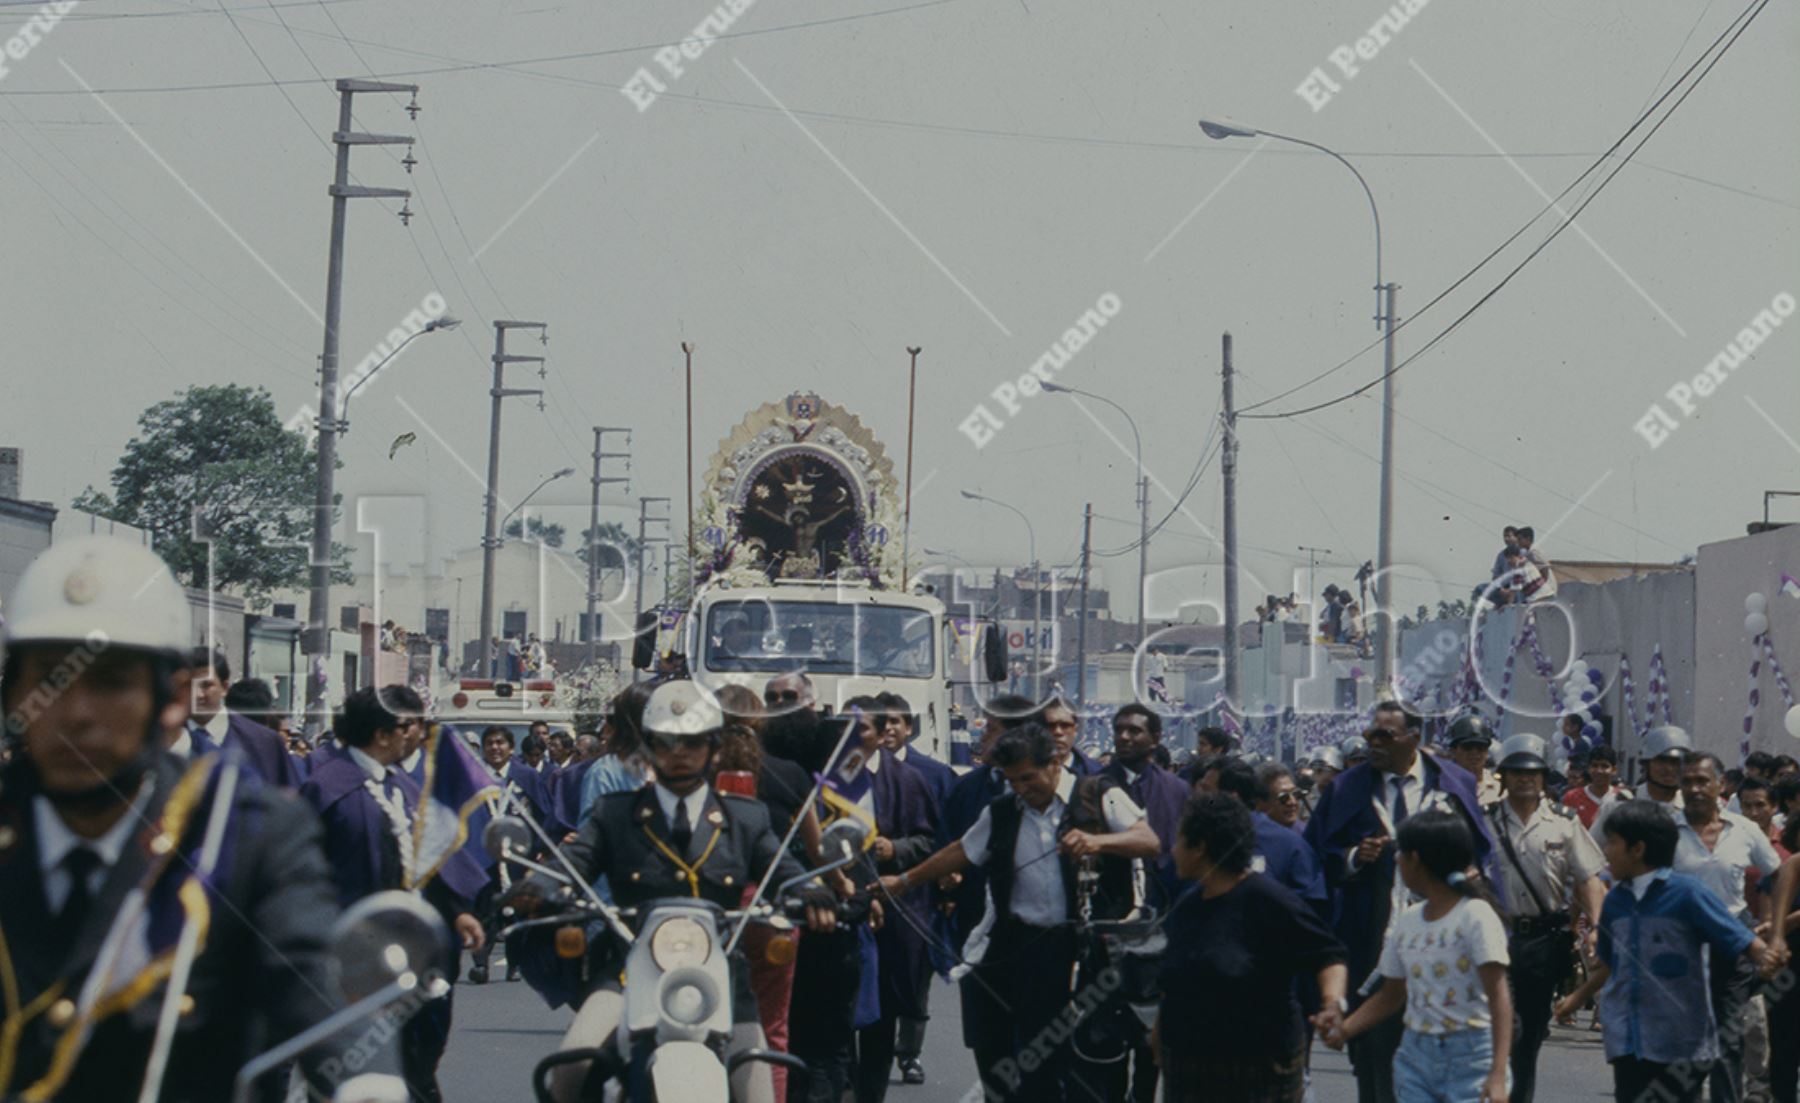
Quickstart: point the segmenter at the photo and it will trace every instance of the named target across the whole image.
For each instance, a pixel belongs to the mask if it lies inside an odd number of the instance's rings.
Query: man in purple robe
[[[411,729],[423,726],[424,703],[412,689],[395,684],[381,689],[366,687],[347,696],[333,728],[343,752],[320,762],[298,792],[318,812],[324,829],[324,846],[341,907],[378,891],[397,889],[417,891],[446,919],[464,949],[475,950],[483,943],[482,927],[471,911],[473,897],[485,881],[485,874],[465,849],[454,852],[435,876],[423,883],[415,866],[412,823],[422,797],[418,784],[398,766],[407,753]],[[436,1069],[450,1032],[451,992],[429,1001],[402,1026],[401,1042],[406,1081],[413,1098],[433,1103],[442,1099],[436,1080]],[[452,981],[458,970],[453,967],[445,980]]]
[[[183,760],[226,747],[235,748],[264,781],[273,786],[294,788],[300,781],[281,735],[260,723],[225,708],[225,697],[231,682],[231,666],[222,651],[201,646],[193,649],[188,656],[192,682],[190,715],[185,729],[168,749]]]

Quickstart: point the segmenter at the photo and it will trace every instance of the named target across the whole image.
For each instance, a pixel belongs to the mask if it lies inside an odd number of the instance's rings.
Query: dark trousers
[[[1540,970],[1510,969],[1509,974],[1516,1024],[1510,1061],[1513,1083],[1510,1097],[1511,1103],[1533,1103],[1535,1090],[1535,1073],[1541,1049],[1549,1034],[1556,987],[1560,979]]]
[[[1154,1103],[1159,1079],[1159,1070],[1155,1062],[1153,1052],[1147,1042],[1129,1048],[1119,1060],[1103,1064],[1081,1062],[1084,1079],[1099,1085],[1103,1094],[1095,1098],[1109,1103]],[[1070,1098],[1080,1103],[1089,1103],[1084,1097],[1072,1094]]]
[[[1404,1032],[1404,1016],[1395,1015],[1379,1023],[1347,1044],[1356,1079],[1359,1103],[1396,1103],[1393,1069],[1395,1056]]]
[[[883,1103],[887,1093],[896,1050],[896,1041],[900,1021],[897,1015],[885,1010],[883,1016],[873,1024],[857,1030],[856,1053],[854,1081],[856,1103]]]
[[[1716,966],[1711,973],[1712,1008],[1718,1030],[1720,1058],[1713,1066],[1710,1077],[1711,1103],[1739,1103],[1743,1098],[1743,1069],[1748,1003],[1757,982],[1756,967],[1747,954],[1729,962],[1712,962]]]
[[[427,1001],[405,1021],[400,1030],[402,1068],[410,1099],[418,1103],[442,1103],[443,1097],[435,1076],[451,1032],[454,987],[443,999]]]
[[[788,1103],[838,1103],[852,1085],[853,1045],[856,1037],[853,1016],[861,975],[861,957],[857,937],[852,930],[829,934],[803,933],[799,943],[789,1013],[789,1052],[808,1063],[809,1077],[788,1077]]]
[[[1075,1060],[1072,1044],[1070,975],[1076,958],[1077,940],[1071,928],[1034,928],[1009,920],[997,924],[988,951],[995,960],[978,965],[962,982],[965,1042],[973,1050],[988,1100],[1029,1103],[1107,1103],[1110,1078],[1105,1069]]]
[[[922,1056],[928,1018],[918,1018],[902,1017],[899,1022],[895,1053],[895,1057],[901,1060],[918,1059]]]
[[[1698,1103],[1706,1080],[1707,1065],[1677,1065],[1644,1061],[1628,1056],[1612,1062],[1616,1101],[1655,1101],[1659,1103]]]
[[[1800,1025],[1800,975],[1791,967],[1774,977],[1767,989],[1770,1088],[1775,1103],[1800,1103]],[[1800,935],[1789,939],[1790,948],[1800,948]]]

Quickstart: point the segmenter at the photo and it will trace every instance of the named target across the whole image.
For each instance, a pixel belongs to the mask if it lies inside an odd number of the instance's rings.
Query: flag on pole
[[[408,887],[417,889],[430,880],[470,838],[469,818],[491,798],[501,795],[491,776],[452,726],[431,724],[424,746],[424,770],[413,820],[414,864],[416,883]]]

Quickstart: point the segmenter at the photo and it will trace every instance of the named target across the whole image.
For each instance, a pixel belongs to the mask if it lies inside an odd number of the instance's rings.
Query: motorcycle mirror
[[[1007,680],[1009,673],[1009,660],[1007,640],[1001,626],[990,622],[983,633],[982,652],[986,677],[990,682],[1001,683]]]
[[[422,978],[445,970],[452,957],[451,932],[437,912],[418,895],[392,889],[363,898],[345,910],[333,928],[331,944],[339,988],[351,1004],[377,992],[407,974]]]
[[[532,848],[532,835],[527,823],[515,816],[500,816],[490,821],[483,831],[482,846],[491,856],[500,859],[529,854]]]
[[[853,816],[843,816],[824,829],[821,839],[821,852],[827,856],[839,853],[852,857],[862,851],[867,844],[869,833],[868,825]]]

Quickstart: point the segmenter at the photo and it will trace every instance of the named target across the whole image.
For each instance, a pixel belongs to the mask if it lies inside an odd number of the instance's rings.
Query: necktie
[[[72,947],[86,921],[92,906],[91,878],[93,874],[102,864],[98,853],[85,846],[78,846],[67,853],[60,864],[70,879],[69,891],[57,916],[57,929],[64,949]]]
[[[1405,785],[1409,778],[1404,775],[1393,778],[1392,822],[1396,830],[1407,817],[1405,798]]]
[[[675,820],[672,826],[672,840],[677,851],[683,854],[687,852],[693,833],[686,800],[681,798],[677,803],[677,810]]]

